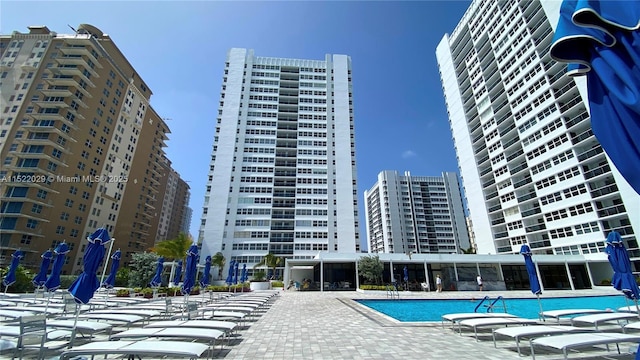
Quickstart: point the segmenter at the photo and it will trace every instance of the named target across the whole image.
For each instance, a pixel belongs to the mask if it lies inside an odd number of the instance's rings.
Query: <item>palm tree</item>
[[[283,262],[283,258],[277,256],[271,253],[266,254],[261,261],[253,267],[254,269],[261,266],[265,266],[272,270],[271,277],[275,276],[277,266],[278,266]]]
[[[222,252],[217,252],[216,254],[212,256],[211,261],[212,266],[216,266],[218,269],[218,280],[222,279],[222,274],[224,266],[226,262],[226,260]]]
[[[193,244],[193,240],[190,235],[184,233],[180,233],[176,238],[160,242],[151,250],[166,259],[179,260],[184,259],[189,248]]]
[[[463,254],[476,254],[476,250],[473,245],[468,248],[469,249],[463,249],[461,246],[460,249]]]

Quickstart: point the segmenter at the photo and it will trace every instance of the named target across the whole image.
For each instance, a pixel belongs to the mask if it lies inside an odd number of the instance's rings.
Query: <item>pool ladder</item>
[[[485,296],[476,307],[475,306],[474,312],[478,312],[478,309],[482,306],[483,306],[487,308],[487,313],[492,312],[496,306],[496,303],[498,303],[498,301],[501,301],[504,312],[507,313],[506,303],[505,302],[503,297],[501,296],[496,297],[492,302],[489,296]],[[491,301],[491,302],[492,303],[483,305],[486,301]]]
[[[391,284],[386,286],[386,292],[387,298],[395,299],[399,299],[399,292],[396,285],[395,284]]]

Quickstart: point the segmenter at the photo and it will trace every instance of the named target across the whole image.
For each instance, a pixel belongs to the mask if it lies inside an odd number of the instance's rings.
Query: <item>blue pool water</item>
[[[407,322],[440,321],[442,315],[451,313],[472,312],[482,299],[470,300],[455,299],[381,300],[355,299],[359,303],[400,321]],[[568,297],[554,298],[541,298],[542,310],[553,310],[577,308],[612,309],[614,310],[624,306],[634,305],[627,301],[623,295],[607,296]],[[540,311],[540,306],[536,298],[517,298],[504,300],[507,312],[511,314],[526,318],[537,318]],[[501,301],[496,303],[494,312],[504,312]],[[486,312],[486,308],[482,305],[477,312]],[[491,303],[485,300],[484,304]]]

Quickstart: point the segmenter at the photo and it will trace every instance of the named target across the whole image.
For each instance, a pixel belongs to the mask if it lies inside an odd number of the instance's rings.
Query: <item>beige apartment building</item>
[[[132,253],[146,250],[154,244],[162,202],[161,188],[166,180],[166,172],[160,164],[164,161],[168,126],[150,105],[151,91],[109,36],[91,25],[81,24],[73,34],[58,34],[43,26],[30,26],[28,33],[15,32],[0,37],[0,266],[5,266],[14,250],[19,248],[27,253],[21,264],[33,268],[38,266],[41,253],[63,241],[69,243],[71,249],[63,274],[79,273],[87,236],[99,227],[107,227],[115,241],[114,248],[121,248],[124,263],[129,260]]]

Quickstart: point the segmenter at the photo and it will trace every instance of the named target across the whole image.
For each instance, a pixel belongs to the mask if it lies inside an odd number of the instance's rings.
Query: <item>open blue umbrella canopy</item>
[[[520,253],[524,256],[525,266],[528,274],[531,292],[536,295],[540,295],[542,293],[540,283],[537,274],[535,266],[532,259],[532,254],[529,246],[525,244],[521,246]]]
[[[185,270],[185,275],[183,283],[181,289],[182,294],[189,294],[196,283],[196,279],[198,258],[198,248],[196,244],[190,245],[190,247],[186,254],[187,254]]]
[[[156,271],[154,276],[150,282],[151,283],[149,283],[151,287],[158,287],[162,285],[162,275],[164,264],[164,259],[163,257],[159,257],[157,261]]]
[[[9,269],[7,273],[3,279],[2,284],[6,287],[10,286],[16,282],[16,271],[19,265],[20,260],[24,257],[24,253],[20,250],[16,250],[12,255],[12,258]]]
[[[54,250],[56,256],[52,266],[51,272],[48,277],[44,284],[45,289],[50,292],[56,291],[60,286],[60,276],[61,272],[66,260],[66,255],[70,250],[68,246],[65,242],[61,242]]]
[[[183,261],[181,260],[180,259],[177,263],[177,265],[174,276],[173,281],[174,284],[177,285],[179,284],[181,280],[182,274]]]
[[[555,60],[568,63],[568,75],[586,75],[590,114],[593,133],[622,175],[636,192],[640,194],[640,128],[640,30],[640,1],[628,1],[564,0],[561,5],[560,16],[549,55]]]
[[[48,250],[41,255],[41,262],[39,271],[32,280],[32,282],[36,288],[42,287],[46,281],[49,267],[52,259],[53,258],[53,254],[51,250]]]
[[[83,271],[70,286],[68,290],[77,303],[87,304],[93,296],[95,292],[100,286],[96,273],[102,262],[106,252],[105,245],[112,241],[112,239],[105,228],[99,228],[91,235],[86,239],[89,243],[86,248],[83,257]]]
[[[403,271],[403,273],[404,277],[403,277],[405,282],[408,282],[409,279],[408,270],[407,266],[404,266]]]
[[[238,284],[239,268],[239,263],[237,262],[235,262],[234,267],[233,284]]]
[[[241,274],[240,282],[243,283],[247,282],[248,278],[248,274],[246,266],[246,264],[243,264],[243,266]]]
[[[205,260],[205,264],[202,277],[200,280],[200,286],[202,287],[206,287],[209,283],[211,264],[211,256],[207,256]]]
[[[233,284],[233,280],[234,270],[235,260],[231,260],[229,268],[228,275],[226,279],[226,283],[230,285]]]
[[[608,256],[608,260],[614,272],[612,280],[612,286],[616,289],[623,292],[627,298],[637,301],[640,297],[640,292],[634,276],[632,272],[631,265],[628,253],[618,232],[613,231],[608,234],[606,241],[606,246],[605,250]]]
[[[111,257],[112,260],[111,265],[111,269],[109,274],[102,284],[102,286],[108,289],[112,288],[115,286],[115,282],[117,273],[119,267],[121,256],[121,251],[119,248]]]

